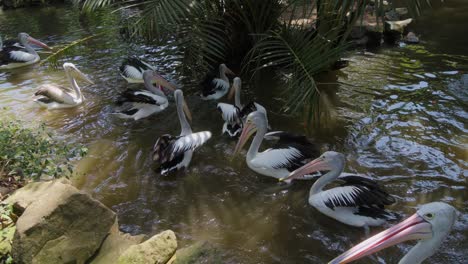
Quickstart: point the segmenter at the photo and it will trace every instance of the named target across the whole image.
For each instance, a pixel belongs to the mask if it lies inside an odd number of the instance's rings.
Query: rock
[[[405,37],[404,39],[406,43],[411,44],[415,44],[419,43],[420,40],[419,39],[416,35],[415,33],[411,32],[409,32]]]
[[[13,244],[11,253],[16,262],[21,263],[84,263],[97,251],[107,235],[116,218],[115,213],[89,195],[78,190],[66,181],[58,180],[57,181],[32,183],[19,190],[6,200],[24,211],[16,223],[16,230],[13,240]]]
[[[389,24],[389,29],[392,30],[396,31],[403,32],[404,28],[409,25],[412,21],[412,18],[407,19],[398,21],[385,21],[388,26]]]
[[[204,241],[198,242],[190,246],[181,249],[176,252],[176,257],[173,264],[191,264],[208,263],[212,264],[221,263],[225,263],[223,253],[217,248],[212,245],[208,242]]]
[[[118,228],[118,222],[116,221],[112,227],[109,234],[104,241],[98,253],[89,263],[92,264],[112,264],[116,263],[120,255],[131,246],[141,243],[144,239],[144,235],[134,236],[124,233],[120,232]]]
[[[120,264],[164,264],[168,262],[174,254],[177,248],[177,241],[174,232],[170,230],[167,230],[152,237],[146,241],[140,244],[131,246],[120,256],[117,263]]]

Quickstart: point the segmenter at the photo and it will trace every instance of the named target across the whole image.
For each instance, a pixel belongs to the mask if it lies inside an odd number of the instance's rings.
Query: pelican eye
[[[428,213],[424,215],[425,218],[429,220],[432,220],[434,218],[434,214],[432,213]]]

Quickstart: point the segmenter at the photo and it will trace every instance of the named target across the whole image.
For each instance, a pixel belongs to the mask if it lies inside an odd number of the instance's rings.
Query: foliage
[[[14,263],[10,254],[13,236],[15,231],[15,223],[18,217],[14,214],[13,209],[13,205],[0,204],[0,263]]]
[[[87,149],[82,147],[75,148],[71,148],[62,142],[54,139],[52,134],[47,133],[43,126],[33,129],[25,128],[19,123],[15,121],[5,121],[0,120],[0,176],[5,175],[15,175],[36,180],[45,175],[56,177],[66,176],[67,177],[73,172],[72,159],[82,156],[86,154]]]
[[[118,10],[138,10],[132,14],[125,24],[130,36],[141,36],[156,43],[165,43],[169,41],[178,46],[177,51],[185,74],[190,73],[197,74],[213,68],[220,62],[239,63],[244,73],[255,73],[265,68],[272,68],[286,75],[289,99],[284,109],[290,112],[301,112],[306,109],[310,117],[319,95],[319,90],[314,79],[317,73],[328,70],[335,61],[339,59],[348,44],[346,40],[351,28],[359,21],[368,4],[374,5],[376,14],[382,17],[384,13],[384,1],[378,0],[317,0],[313,1],[297,0],[149,0],[145,1],[133,0],[83,0],[82,5],[83,12],[90,12],[106,6],[112,6]],[[406,1],[412,12],[417,13],[425,6],[430,4],[430,0]]]

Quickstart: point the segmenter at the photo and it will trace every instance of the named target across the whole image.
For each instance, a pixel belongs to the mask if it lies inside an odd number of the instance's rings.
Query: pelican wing
[[[224,103],[218,103],[217,106],[218,110],[221,112],[223,120],[226,122],[230,123],[239,121],[239,108],[233,105]]]
[[[265,134],[264,138],[269,141],[276,140],[276,142],[273,147],[275,149],[279,149],[291,147],[297,149],[301,154],[303,159],[310,159],[318,157],[320,154],[320,149],[318,145],[310,141],[304,136],[291,133],[283,131],[272,131],[274,132],[269,132]]]
[[[395,202],[394,198],[387,193],[382,189],[375,182],[370,179],[358,176],[347,176],[338,178],[346,182],[342,185],[319,193],[318,194],[326,206],[333,210],[336,207],[358,207],[363,209],[368,208],[383,209],[384,205],[389,205]]]
[[[172,144],[171,149],[172,155],[175,156],[179,155],[189,150],[194,150],[202,145],[211,138],[212,134],[208,131],[201,131],[203,132],[199,132],[190,134],[183,136],[178,137],[178,139]]]
[[[304,165],[309,158],[303,155],[300,150],[294,147],[290,146],[291,147],[277,148],[272,148],[268,149],[263,152],[258,154],[251,162],[259,166],[268,167],[275,169],[281,169],[283,168],[292,171]]]
[[[167,103],[167,99],[161,96],[152,93],[148,91],[139,90],[135,91],[135,90],[128,89],[122,93],[117,103],[121,105],[122,104],[128,102],[138,103],[145,104],[150,104],[157,105],[159,106],[164,104]]]
[[[160,137],[155,144],[153,150],[153,160],[157,161],[161,164],[167,163],[176,158],[181,156],[187,151],[194,150],[204,144],[207,140],[211,138],[211,132],[207,131],[202,131],[204,132],[199,132],[177,137],[167,134]]]
[[[35,96],[42,96],[46,97],[52,101],[59,103],[72,104],[76,98],[76,96],[72,90],[64,87],[47,84],[45,84],[38,88],[39,89],[35,92]]]

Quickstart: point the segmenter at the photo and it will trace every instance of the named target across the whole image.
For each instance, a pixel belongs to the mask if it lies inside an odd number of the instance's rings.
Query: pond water
[[[51,82],[66,84],[63,71],[54,71],[43,65],[0,73],[0,98],[1,116],[8,116],[30,122],[42,122],[71,144],[81,143],[90,147],[89,155],[77,164],[76,186],[87,191],[118,213],[121,230],[129,233],[153,235],[168,228],[177,232],[180,247],[204,239],[223,249],[224,263],[325,263],[365,237],[362,229],[345,226],[321,214],[307,204],[307,197],[311,182],[298,182],[287,188],[268,178],[256,174],[247,167],[243,157],[230,158],[235,142],[220,136],[221,119],[213,104],[204,103],[192,92],[188,92],[187,100],[194,116],[193,131],[212,130],[213,137],[206,146],[197,151],[187,172],[164,178],[154,172],[149,152],[158,136],[167,133],[179,133],[179,126],[173,105],[160,115],[136,122],[127,122],[113,118],[110,114],[119,92],[130,86],[119,76],[118,67],[126,55],[139,55],[159,66],[162,73],[179,79],[171,66],[159,63],[165,58],[158,48],[124,43],[115,32],[86,42],[66,58],[95,80],[96,85],[83,88],[87,102],[75,109],[52,111],[39,109],[30,99],[38,85]],[[413,213],[418,205],[433,201],[444,201],[458,208],[459,217],[451,234],[437,254],[425,263],[467,263],[468,233],[467,159],[468,129],[468,35],[466,31],[468,8],[464,1],[457,0],[433,8],[411,26],[421,36],[422,44],[402,47],[386,47],[372,51],[352,51],[346,57],[351,62],[349,67],[323,77],[323,88],[329,90],[328,101],[335,106],[331,120],[320,129],[314,127],[310,135],[326,149],[341,151],[347,155],[347,171],[365,174],[376,178],[399,201],[389,209],[405,217]],[[0,11],[0,33],[11,36],[24,31],[52,46],[58,46],[109,28],[116,18],[108,13],[81,17],[70,7],[46,7],[48,8]],[[306,133],[301,118],[292,118],[280,113],[281,95],[279,86],[274,97],[265,91],[272,91],[268,84],[258,85],[244,83],[245,89],[268,109],[271,126],[276,130],[286,130]],[[377,257],[363,259],[360,263],[395,263],[414,243],[408,243],[382,251]],[[382,228],[372,228],[373,234]]]

